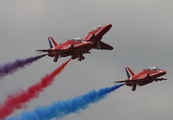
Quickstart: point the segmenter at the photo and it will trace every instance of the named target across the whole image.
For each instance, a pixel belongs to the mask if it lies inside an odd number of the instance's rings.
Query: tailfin
[[[48,40],[50,48],[55,48],[57,45],[58,47],[58,45],[52,37],[48,37]]]
[[[126,73],[128,78],[130,78],[135,75],[132,70],[128,67],[125,67]]]

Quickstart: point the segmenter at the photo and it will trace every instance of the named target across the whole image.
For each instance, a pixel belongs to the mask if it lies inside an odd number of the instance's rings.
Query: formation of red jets
[[[35,51],[43,52],[47,52],[47,54],[49,57],[53,57],[55,59],[52,61],[57,62],[58,60],[58,58],[63,57],[71,56],[72,59],[74,59],[78,58],[78,61],[81,61],[85,59],[84,54],[89,53],[91,49],[106,50],[113,50],[113,47],[101,41],[103,36],[109,31],[112,26],[112,24],[108,24],[104,25],[100,25],[95,28],[91,31],[89,32],[85,38],[78,38],[68,39],[66,42],[58,44],[56,42],[52,37],[48,37],[49,44],[50,48],[49,49],[45,49],[37,50]],[[132,91],[135,91],[137,86],[142,86],[150,83],[154,81],[158,81],[167,80],[166,78],[160,78],[160,76],[162,76],[166,74],[166,70],[162,70],[157,67],[150,67],[146,69],[144,69],[140,72],[138,74],[134,74],[132,70],[128,67],[125,67],[126,73],[128,78],[126,80],[118,81],[113,82],[116,83],[124,83],[128,86],[132,87]]]

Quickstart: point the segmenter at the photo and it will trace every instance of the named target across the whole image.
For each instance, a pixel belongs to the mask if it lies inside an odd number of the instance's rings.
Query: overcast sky
[[[48,48],[47,36],[51,36],[59,43],[63,42],[70,38],[79,37],[84,37],[95,27],[100,24],[107,24],[113,22],[113,25],[109,32],[103,37],[102,41],[106,42],[114,47],[113,51],[107,51],[91,50],[91,54],[84,55],[86,59],[81,62],[74,60],[70,62],[61,74],[57,77],[55,82],[42,93],[40,94],[39,98],[35,99],[28,103],[26,110],[32,110],[37,106],[44,106],[49,105],[52,101],[64,100],[68,98],[72,98],[77,95],[81,95],[93,89],[98,89],[113,85],[113,81],[126,79],[124,67],[128,66],[136,73],[147,67],[156,66],[168,71],[164,77],[168,78],[168,81],[155,82],[142,87],[137,87],[136,91],[132,92],[130,87],[125,86],[112,93],[105,99],[96,104],[90,105],[90,107],[79,114],[71,114],[63,118],[63,120],[128,120],[132,120],[136,119],[145,120],[173,120],[173,106],[173,47],[173,0],[108,0],[68,0],[31,0],[27,1],[19,0],[1,0],[0,3],[0,53],[0,65],[14,60],[18,58],[24,58],[36,55],[34,50]],[[38,61],[12,75],[3,78],[0,82],[0,102],[4,101],[8,94],[15,93],[21,89],[25,90],[31,85],[37,82],[47,73],[49,73],[69,58],[60,58],[57,63],[52,63],[53,59],[46,56]],[[16,111],[11,117],[20,115],[24,109]]]

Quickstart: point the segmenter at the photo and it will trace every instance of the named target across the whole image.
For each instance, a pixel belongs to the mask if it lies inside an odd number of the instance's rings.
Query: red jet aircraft
[[[150,67],[146,69],[145,69],[139,73],[135,75],[132,70],[128,67],[125,67],[125,68],[127,75],[128,79],[120,81],[116,81],[113,83],[123,83],[125,82],[127,86],[131,86],[130,87],[132,86],[132,91],[135,91],[137,86],[138,84],[138,86],[142,86],[153,82],[154,81],[158,82],[156,81],[168,80],[165,78],[157,78],[166,74],[166,71],[164,70],[162,70],[157,67]]]
[[[63,43],[59,44],[58,45],[52,37],[48,37],[48,39],[50,47],[49,49],[35,50],[38,51],[43,52],[47,52],[49,57],[54,57],[54,62],[58,62],[57,61],[59,57],[64,57],[71,56],[72,59],[74,59],[78,58],[78,61],[81,61],[86,58],[82,55],[86,53],[90,53],[89,51],[92,49],[110,50],[113,50],[113,47],[101,41],[102,38],[104,34],[108,32],[112,26],[112,24],[108,24],[104,25],[100,25],[95,28],[90,32],[88,34],[84,39],[82,38],[78,38],[70,39]]]

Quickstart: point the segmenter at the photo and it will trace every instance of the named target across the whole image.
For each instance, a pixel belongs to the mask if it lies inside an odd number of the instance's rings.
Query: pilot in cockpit
[[[160,69],[157,67],[149,67],[145,70],[156,71]]]
[[[72,38],[74,39],[70,39],[73,41],[83,41],[83,38]]]
[[[95,30],[103,26],[104,25],[99,25],[92,30]]]

